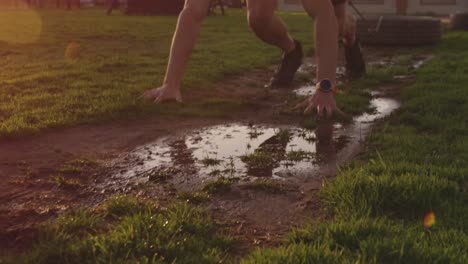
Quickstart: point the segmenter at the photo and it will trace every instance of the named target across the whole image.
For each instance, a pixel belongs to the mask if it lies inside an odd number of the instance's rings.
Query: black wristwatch
[[[331,81],[327,79],[325,79],[320,81],[318,89],[322,92],[327,93],[332,92],[333,89]]]

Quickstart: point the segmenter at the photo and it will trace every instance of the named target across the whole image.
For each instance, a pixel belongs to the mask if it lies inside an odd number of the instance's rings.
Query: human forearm
[[[172,42],[170,54],[164,84],[170,87],[180,87],[180,86],[187,64],[192,52],[199,34],[204,15],[198,11],[186,7],[182,12],[179,17],[177,25]]]
[[[326,79],[330,80],[334,85],[336,81],[336,71],[338,56],[338,25],[336,20],[334,16],[327,14],[325,10],[323,13],[316,16],[315,25],[315,34],[317,65],[318,63],[317,72],[317,79],[320,80]]]
[[[302,0],[305,9],[309,15],[315,18],[315,42],[317,65],[317,79],[319,80],[329,79],[334,85],[336,80],[336,71],[338,55],[338,24],[335,15],[334,9],[330,1],[331,0]]]

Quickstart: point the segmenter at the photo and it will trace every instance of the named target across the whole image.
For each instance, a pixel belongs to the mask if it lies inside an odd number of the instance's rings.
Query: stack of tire
[[[184,4],[185,0],[127,0],[127,14],[132,15],[178,15],[182,11]]]
[[[451,15],[450,20],[451,29],[456,30],[468,30],[468,13],[459,13]]]
[[[408,46],[423,45],[433,45],[439,42],[441,38],[442,32],[441,22],[440,19],[425,17],[401,16],[370,16],[365,19],[358,19],[357,24],[357,34],[362,43],[366,45],[382,45],[387,46],[404,45]]]

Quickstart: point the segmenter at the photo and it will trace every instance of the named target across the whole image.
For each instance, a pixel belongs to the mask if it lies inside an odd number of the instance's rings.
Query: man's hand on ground
[[[168,85],[166,85],[161,86],[161,87],[145,91],[142,96],[144,98],[149,100],[153,100],[156,103],[161,103],[171,101],[175,101],[179,103],[183,102],[182,101],[182,97],[181,94],[180,89],[176,89],[166,86]]]
[[[294,109],[306,108],[304,112],[306,114],[316,110],[319,117],[323,117],[325,111],[327,115],[330,119],[335,112],[339,114],[344,115],[344,113],[337,107],[333,92],[324,93],[326,92],[317,91],[314,95],[308,98],[301,103],[298,104]]]

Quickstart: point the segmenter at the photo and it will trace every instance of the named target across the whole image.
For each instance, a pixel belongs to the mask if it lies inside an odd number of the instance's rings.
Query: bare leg
[[[157,102],[161,102],[174,99],[180,102],[182,101],[180,90],[183,75],[199,34],[202,22],[207,13],[211,0],[186,0],[184,9],[179,16],[177,25],[172,42],[168,65],[166,75],[162,86],[158,88],[147,91],[143,94],[146,98],[153,99]]]
[[[287,28],[282,19],[273,13],[277,7],[277,0],[247,0],[248,20],[249,25],[256,35],[262,40],[267,43],[278,47],[287,53],[295,49],[294,39],[288,34]]]
[[[334,85],[336,81],[336,71],[338,55],[338,27],[337,20],[335,16],[334,9],[330,0],[302,0],[303,5],[307,13],[311,16],[315,17],[315,41],[317,64],[317,79],[319,80],[329,79]]]
[[[355,18],[351,15],[347,14],[346,9],[346,2],[335,6],[335,15],[336,15],[345,50],[346,68],[346,75],[349,80],[357,79],[363,76],[366,71],[366,67],[365,60],[363,55],[362,50],[356,35],[356,22]]]
[[[290,86],[293,81],[296,72],[302,63],[303,55],[302,47],[299,42],[293,39],[289,34],[286,26],[282,19],[274,13],[277,7],[277,0],[247,0],[248,16],[248,21],[251,28],[260,39],[269,44],[279,48],[284,52],[280,63],[275,73],[271,79],[269,84],[270,88],[285,88]]]
[[[335,13],[337,20],[338,24],[339,32],[343,38],[345,45],[350,46],[354,44],[356,36],[355,34],[356,32],[356,22],[355,18],[351,15],[347,14],[346,7],[346,3],[344,3],[335,6]]]

